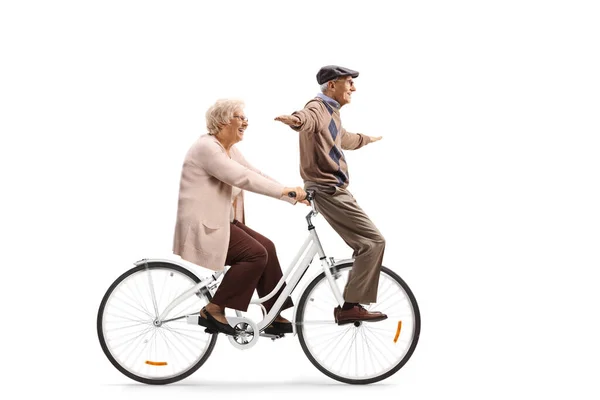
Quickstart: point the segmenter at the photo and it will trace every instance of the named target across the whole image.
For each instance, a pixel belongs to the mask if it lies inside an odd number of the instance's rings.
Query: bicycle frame
[[[262,303],[273,298],[285,282],[286,286],[277,299],[272,308],[257,325],[259,331],[262,331],[273,322],[287,298],[293,291],[312,263],[315,255],[319,255],[322,266],[335,298],[341,307],[344,302],[342,294],[335,283],[335,278],[331,271],[335,266],[350,260],[343,260],[336,263],[327,259],[315,229],[310,218],[318,214],[312,201],[310,201],[312,209],[306,217],[308,225],[309,234],[295,257],[274,289],[267,295],[256,300],[252,300],[250,304],[260,304],[264,311],[266,311]],[[197,284],[173,300],[157,318],[157,323],[164,321],[172,310],[188,298],[203,290],[209,290],[211,285],[222,275],[227,272],[226,270],[216,272],[208,278],[203,279]],[[160,262],[173,263],[189,269],[186,265],[175,260],[159,259],[143,259],[136,262],[135,265],[142,265],[153,262]],[[152,278],[148,273],[150,289],[154,293]],[[295,271],[289,282],[286,282],[292,271]],[[237,317],[241,317],[241,312],[236,310]],[[296,329],[294,325],[294,333]]]

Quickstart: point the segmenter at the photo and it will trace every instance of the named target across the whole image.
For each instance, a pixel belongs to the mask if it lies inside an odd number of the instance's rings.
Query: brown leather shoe
[[[348,310],[344,310],[339,306],[334,309],[334,316],[335,320],[338,325],[342,325],[359,321],[363,321],[372,322],[381,321],[387,319],[387,315],[384,314],[378,311],[367,311],[363,306],[359,304]]]

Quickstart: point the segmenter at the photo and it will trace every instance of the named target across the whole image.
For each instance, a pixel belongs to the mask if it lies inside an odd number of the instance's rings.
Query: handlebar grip
[[[288,196],[292,198],[295,198],[296,196],[296,192],[294,191],[292,191],[288,193]]]

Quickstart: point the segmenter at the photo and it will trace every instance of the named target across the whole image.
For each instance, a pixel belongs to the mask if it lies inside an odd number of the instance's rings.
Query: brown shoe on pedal
[[[362,305],[358,304],[349,309],[345,310],[339,306],[334,309],[334,315],[335,321],[338,325],[342,325],[356,322],[361,321],[370,322],[374,322],[381,321],[387,319],[387,315],[384,314],[378,311],[369,311],[365,309]]]

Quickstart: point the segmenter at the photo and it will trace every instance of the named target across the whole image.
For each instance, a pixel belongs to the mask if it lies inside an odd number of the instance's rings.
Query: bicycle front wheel
[[[370,304],[366,309],[381,311],[389,317],[385,320],[377,322],[358,322],[339,326],[334,319],[334,309],[338,305],[324,272],[317,276],[309,285],[300,298],[295,322],[301,346],[306,355],[313,365],[327,376],[342,382],[352,384],[369,384],[388,378],[404,366],[413,353],[418,341],[420,330],[420,315],[416,299],[408,286],[398,275],[386,267],[382,267],[378,288],[377,303]],[[342,293],[353,264],[348,263],[337,267],[338,274],[335,282]]]
[[[163,262],[149,262],[148,264],[135,267],[124,273],[111,285],[101,302],[97,318],[97,332],[102,349],[109,360],[120,372],[132,379],[147,384],[169,384],[185,378],[200,368],[210,355],[216,343],[217,335],[206,333],[204,327],[187,323],[186,315],[199,314],[200,309],[210,301],[210,295],[195,294],[185,300],[171,311],[162,323],[156,323],[157,318],[173,300],[200,281],[198,277],[186,269],[177,265]]]

